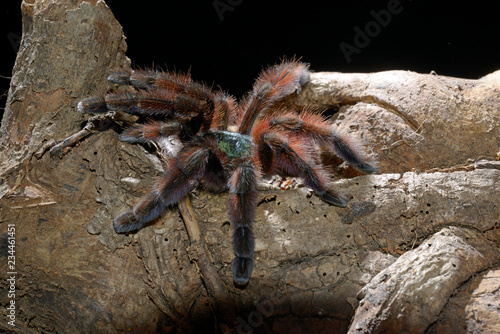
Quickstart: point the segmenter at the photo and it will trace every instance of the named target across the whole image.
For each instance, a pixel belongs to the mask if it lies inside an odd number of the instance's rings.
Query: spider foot
[[[142,222],[138,222],[133,212],[129,211],[115,218],[113,225],[116,232],[119,233],[123,233],[132,232],[138,230],[143,226]]]
[[[327,203],[338,207],[346,207],[347,203],[345,198],[339,194],[332,190],[327,190],[323,193],[321,194],[317,193],[318,197]]]
[[[368,174],[380,174],[380,170],[376,167],[370,165],[366,163],[361,163],[357,164],[353,164],[353,166],[362,171]]]
[[[253,258],[235,257],[233,264],[233,281],[236,287],[243,287],[247,285],[251,276],[253,268]]]
[[[108,112],[108,110],[104,97],[89,97],[79,102],[77,106],[77,110],[82,113],[93,114],[102,114]]]

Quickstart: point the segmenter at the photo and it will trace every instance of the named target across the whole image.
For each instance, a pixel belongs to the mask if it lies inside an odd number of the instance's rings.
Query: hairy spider
[[[230,191],[229,213],[233,231],[235,258],[233,264],[233,280],[236,285],[243,286],[248,283],[253,269],[254,237],[252,230],[256,207],[257,194],[256,183],[261,177],[276,174],[303,178],[305,185],[313,190],[318,197],[329,204],[342,207],[346,205],[346,200],[329,186],[327,173],[321,164],[319,155],[321,148],[328,148],[352,165],[367,173],[379,172],[377,168],[365,162],[359,153],[349,145],[347,140],[335,132],[330,122],[318,112],[307,110],[297,113],[278,107],[278,103],[285,97],[299,90],[309,79],[308,65],[295,61],[286,61],[268,68],[261,73],[250,92],[238,104],[233,98],[221,91],[214,91],[203,84],[192,81],[189,74],[143,71],[113,74],[107,79],[113,83],[135,87],[134,93],[113,93],[100,97],[87,98],[79,103],[78,110],[87,113],[101,113],[113,110],[141,116],[149,121],[143,124],[136,124],[122,132],[120,140],[132,143],[154,142],[160,144],[165,137],[177,135],[183,145],[175,157],[165,158],[165,172],[148,195],[130,211],[122,214],[114,220],[114,229],[119,233],[135,231],[159,216],[168,206],[175,204],[194,189],[201,180],[211,191]]]

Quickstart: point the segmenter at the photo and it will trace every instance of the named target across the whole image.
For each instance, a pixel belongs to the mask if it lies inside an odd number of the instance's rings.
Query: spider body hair
[[[307,65],[296,61],[289,61],[273,66],[262,72],[256,81],[252,90],[242,102],[242,109],[245,111],[240,122],[238,132],[246,134],[250,132],[253,125],[257,117],[261,114],[266,112],[270,106],[286,96],[300,90],[302,86],[308,81],[310,76]]]
[[[119,137],[121,141],[133,143],[137,143],[160,142],[164,138],[175,135],[180,135],[183,131],[183,125],[176,122],[164,123],[154,122],[150,122],[150,123],[138,125],[138,124],[132,126],[126,129],[121,133]]]
[[[111,75],[108,79],[115,84],[132,86],[132,91],[125,93],[112,93],[102,97],[92,97],[82,100],[78,105],[79,111],[89,113],[102,113],[112,109],[140,116],[147,122],[129,127],[120,134],[120,140],[132,143],[155,143],[161,146],[167,136],[178,136],[183,146],[175,156],[164,158],[165,173],[159,178],[154,187],[132,210],[116,217],[113,224],[116,232],[121,233],[136,231],[158,217],[167,208],[186,196],[202,182],[208,190],[217,192],[229,191],[229,215],[233,231],[233,242],[235,257],[233,264],[233,281],[236,286],[246,286],[254,268],[253,254],[255,247],[255,239],[252,226],[255,218],[258,193],[256,187],[258,180],[265,176],[276,174],[303,178],[304,184],[312,189],[323,201],[336,206],[346,206],[346,200],[329,185],[328,175],[320,160],[320,147],[326,147],[360,170],[370,173],[379,171],[363,159],[362,155],[348,139],[336,133],[331,123],[318,112],[304,110],[300,114],[277,107],[283,98],[300,90],[309,80],[308,65],[292,59],[268,68],[259,75],[252,89],[238,104],[235,99],[221,91],[214,91],[204,84],[193,81],[189,74],[148,71],[123,72]]]
[[[294,114],[286,113],[279,117],[272,119],[268,125],[272,128],[279,127],[300,137],[307,137],[319,144],[322,144],[328,147],[343,159],[353,166],[367,173],[379,173],[378,168],[372,166],[364,161],[360,152],[356,145],[349,139],[337,133],[325,117],[319,113],[305,109],[298,116]]]
[[[256,185],[256,177],[254,169],[252,165],[248,163],[240,165],[234,172],[229,181],[230,200],[229,211],[231,220],[234,224],[233,233],[233,244],[236,257],[233,263],[233,276],[234,282],[238,285],[243,285],[247,283],[253,269],[253,261],[252,257],[254,252],[255,242],[252,230],[253,221],[254,221],[257,196]]]

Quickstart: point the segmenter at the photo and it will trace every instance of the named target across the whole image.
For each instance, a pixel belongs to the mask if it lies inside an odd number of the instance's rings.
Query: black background
[[[355,47],[356,27],[362,30],[373,25],[373,11],[378,13],[398,0],[374,1],[330,1],[274,2],[241,0],[177,1],[159,1],[147,0],[128,2],[121,0],[106,0],[123,28],[129,45],[127,53],[135,67],[149,67],[156,66],[183,71],[190,70],[194,78],[223,88],[238,97],[250,88],[254,79],[263,67],[277,62],[284,56],[296,56],[309,63],[313,71],[368,72],[398,69],[427,73],[435,70],[436,74],[468,78],[479,78],[500,68],[500,1],[470,2],[399,0],[400,13],[392,15],[387,25],[371,32],[370,41],[347,59],[341,49],[341,42]],[[7,0],[1,5],[2,52],[0,94],[5,92],[0,105],[4,106],[9,83],[12,68],[21,34],[20,1]]]

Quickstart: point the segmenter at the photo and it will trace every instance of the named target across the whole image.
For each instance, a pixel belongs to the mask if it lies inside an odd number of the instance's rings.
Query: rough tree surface
[[[11,300],[2,292],[0,331],[19,333],[136,333],[208,331],[350,333],[403,332],[414,333],[491,333],[500,331],[500,162],[500,70],[477,80],[395,71],[368,74],[314,73],[302,92],[287,102],[294,107],[312,106],[335,112],[332,119],[339,130],[349,134],[381,168],[381,175],[363,175],[330,155],[323,158],[331,169],[336,188],[350,200],[346,209],[327,205],[299,183],[289,190],[279,190],[280,180],[270,180],[260,194],[255,223],[256,248],[254,274],[246,290],[236,289],[232,284],[231,262],[234,256],[227,210],[228,194],[213,194],[197,189],[190,197],[201,234],[201,242],[186,233],[185,216],[172,206],[155,224],[128,236],[113,232],[112,218],[134,206],[163,170],[157,155],[141,146],[118,142],[120,117],[112,118],[107,130],[87,134],[81,142],[56,154],[50,154],[55,145],[82,129],[88,116],[76,112],[76,103],[88,95],[99,95],[112,88],[105,80],[109,73],[130,67],[122,30],[104,1],[26,1],[22,2],[23,38],[13,73],[0,136],[0,215],[2,262],[7,263],[7,224],[16,225],[16,328],[9,326],[6,307]],[[0,281],[3,292],[9,287],[6,280]]]

